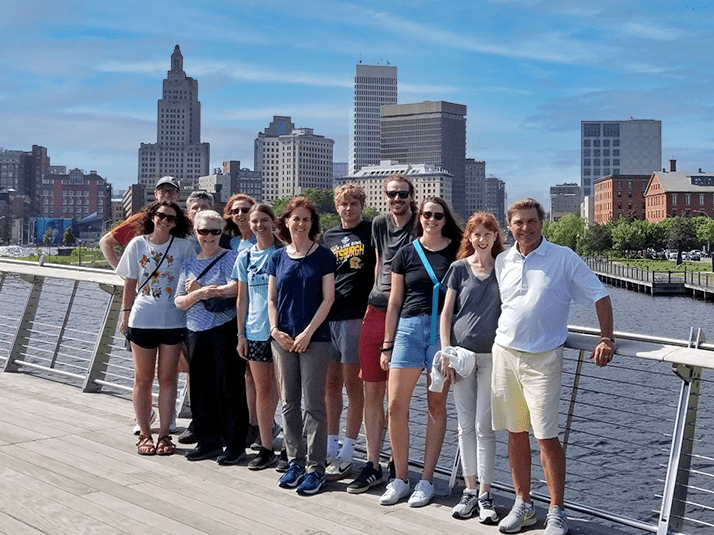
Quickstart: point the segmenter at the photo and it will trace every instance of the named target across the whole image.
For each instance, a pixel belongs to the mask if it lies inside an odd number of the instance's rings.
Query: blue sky
[[[714,7],[705,2],[496,0],[445,3],[440,1],[351,2],[305,1],[155,1],[0,0],[0,147],[30,151],[32,143],[46,146],[53,164],[98,171],[120,189],[136,181],[139,143],[156,141],[156,107],[174,46],[180,44],[186,73],[198,80],[202,111],[202,140],[211,143],[211,169],[227,159],[239,159],[244,166],[253,167],[253,140],[275,115],[291,115],[297,127],[307,127],[335,140],[335,161],[347,161],[349,117],[355,63],[387,62],[398,67],[399,103],[445,100],[467,105],[467,156],[486,161],[486,172],[504,180],[509,200],[531,195],[546,202],[551,184],[579,181],[580,120],[661,119],[664,159],[677,158],[679,170],[714,169],[713,91]]]

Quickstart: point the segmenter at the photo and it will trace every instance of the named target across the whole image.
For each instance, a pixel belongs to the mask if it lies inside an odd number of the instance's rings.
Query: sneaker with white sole
[[[325,484],[325,476],[312,470],[305,475],[301,483],[296,490],[299,495],[312,495],[317,493]]]
[[[365,492],[370,488],[383,482],[383,474],[381,465],[378,464],[376,469],[371,461],[366,463],[355,480],[347,486],[347,493],[357,494]]]
[[[281,488],[294,488],[302,483],[306,472],[304,467],[296,461],[291,461],[287,470],[280,478],[278,483]]]
[[[485,492],[478,497],[479,513],[479,522],[484,523],[494,523],[498,522],[498,515],[495,509],[493,499],[490,492]]]
[[[411,489],[410,484],[408,480],[405,481],[399,478],[396,478],[388,484],[386,490],[380,498],[380,505],[392,505],[397,503],[401,499],[409,494]]]
[[[526,504],[523,499],[517,496],[513,506],[510,512],[505,518],[501,520],[498,526],[501,533],[516,533],[520,531],[522,527],[533,525],[537,522],[535,507],[532,503]]]
[[[417,484],[408,501],[409,507],[419,507],[426,506],[432,499],[434,495],[434,487],[431,482],[422,479]]]
[[[546,518],[546,525],[544,535],[565,535],[568,533],[567,518],[564,510],[558,506],[552,506],[550,509]]]
[[[459,519],[466,519],[471,517],[477,511],[479,502],[478,491],[474,489],[464,489],[462,496],[459,502],[452,510],[452,517]]]
[[[329,465],[326,470],[325,475],[326,481],[336,481],[346,477],[352,472],[353,463],[345,460],[337,456]]]
[[[151,426],[156,420],[157,419],[157,415],[156,410],[152,409],[150,417],[149,425]],[[138,423],[137,422],[133,429],[133,434],[139,436],[141,431],[140,427]]]

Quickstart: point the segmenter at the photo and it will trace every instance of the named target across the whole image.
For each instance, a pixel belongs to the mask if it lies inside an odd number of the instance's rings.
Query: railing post
[[[21,278],[31,283],[32,286],[27,297],[23,313],[13,339],[4,369],[5,372],[16,372],[20,369],[16,361],[23,361],[25,358],[25,350],[29,341],[31,328],[35,318],[44,281],[44,277],[36,276],[29,276],[21,275]]]
[[[75,297],[79,286],[79,282],[77,279],[74,283],[72,291],[69,299],[60,331],[58,335],[50,365],[49,368],[54,368],[59,352],[61,346],[61,342],[67,326]]]
[[[111,346],[119,319],[122,297],[123,287],[100,284],[100,288],[110,294],[109,300],[105,308],[100,334],[97,338],[90,360],[86,377],[83,386],[83,392],[97,392],[101,390],[101,386],[94,381],[97,379],[104,379],[111,350]]]
[[[567,417],[562,446],[565,453],[567,449],[572,422],[574,416],[576,400],[582,371],[582,367],[585,359],[585,350],[581,350],[579,353],[573,381],[571,395],[567,413]]]
[[[682,379],[682,383],[667,470],[657,533],[659,535],[666,535],[672,530],[681,531],[686,502],[693,441],[695,429],[702,368],[679,364],[673,366],[673,372]]]

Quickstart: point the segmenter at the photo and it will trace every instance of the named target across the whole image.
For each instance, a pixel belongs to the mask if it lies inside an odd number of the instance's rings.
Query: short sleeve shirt
[[[608,295],[603,285],[577,254],[568,248],[551,243],[542,237],[541,244],[524,258],[515,245],[502,253],[496,259],[495,270],[499,285],[502,305],[495,342],[501,346],[525,352],[536,353],[550,351],[564,344],[567,337],[567,322],[571,300],[588,307]]]
[[[499,317],[501,312],[501,303],[495,270],[491,272],[489,276],[482,280],[475,275],[466,258],[453,263],[445,276],[444,283],[446,287],[455,291],[456,297],[455,305],[452,317],[451,336],[452,345],[462,347],[476,353],[490,353],[494,340]]]
[[[404,227],[397,227],[394,222],[392,214],[376,216],[372,224],[372,242],[375,248],[379,263],[374,284],[368,300],[369,304],[379,309],[387,310],[389,295],[391,288],[391,275],[393,258],[399,250],[414,239],[413,229],[416,218],[416,213]]]
[[[235,306],[223,312],[209,312],[205,307],[204,301],[198,301],[186,311],[186,327],[193,332],[204,331],[221,325],[236,318],[236,310]],[[231,275],[237,256],[236,251],[221,251],[218,255],[226,253],[198,281],[202,286],[211,285],[224,285],[232,281]],[[196,279],[216,258],[212,257],[207,259],[189,258],[183,262],[177,288],[177,295],[186,295],[185,282],[189,279]]]
[[[287,253],[285,247],[274,253],[268,266],[268,274],[276,277],[278,293],[277,299],[278,325],[279,330],[285,332],[294,338],[305,329],[312,319],[323,301],[322,280],[324,276],[335,272],[335,258],[331,251],[324,247],[318,245],[316,250],[304,258],[292,259]],[[321,342],[327,342],[331,340],[328,322],[324,322],[317,328],[310,341]]]
[[[247,284],[248,294],[248,309],[245,326],[246,338],[253,341],[267,341],[270,337],[270,330],[268,314],[268,267],[271,259],[276,250],[275,245],[263,250],[258,249],[256,245],[249,249],[241,251],[233,269],[232,278]]]
[[[364,315],[367,305],[368,296],[374,282],[375,253],[371,241],[371,222],[363,220],[355,228],[345,229],[340,225],[326,231],[323,236],[323,244],[332,251],[336,259],[335,286],[335,300],[328,319],[334,321],[352,319],[361,319]]]
[[[242,240],[241,236],[237,236],[230,239],[230,248],[239,253],[242,251],[250,248],[257,243],[257,238],[254,234],[252,237],[247,240]]]
[[[434,284],[416,250],[413,243],[409,244],[398,251],[393,260],[392,267],[393,272],[404,276],[405,282],[405,292],[403,305],[399,317],[411,317],[419,315],[431,315]],[[437,279],[442,281],[452,263],[455,259],[459,244],[455,239],[440,251],[430,251],[422,247]],[[442,311],[445,295],[443,291],[439,291],[439,302],[438,311]]]
[[[120,246],[125,247],[134,238],[142,235],[143,228],[140,220],[144,214],[142,211],[133,215],[112,229],[110,232],[113,237]]]
[[[144,235],[131,240],[127,246],[116,269],[116,273],[122,277],[137,280],[138,290],[130,315],[128,324],[130,328],[163,329],[184,328],[186,324],[186,313],[176,308],[174,301],[182,263],[187,259],[195,256],[194,249],[186,239],[174,238],[161,245],[152,244]],[[149,279],[158,263],[165,256],[156,274]]]

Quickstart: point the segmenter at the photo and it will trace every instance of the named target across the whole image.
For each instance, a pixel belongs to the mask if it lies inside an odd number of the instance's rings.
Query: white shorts
[[[494,430],[506,429],[511,432],[528,432],[531,425],[536,439],[549,439],[558,437],[559,408],[561,392],[563,346],[559,347],[551,351],[542,353],[530,353],[509,349],[493,344],[493,362],[491,398],[492,402],[492,422]]]

